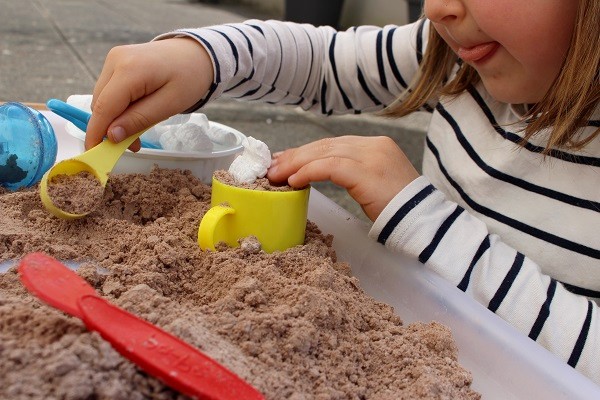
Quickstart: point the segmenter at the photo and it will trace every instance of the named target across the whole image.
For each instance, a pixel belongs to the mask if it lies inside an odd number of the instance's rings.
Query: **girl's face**
[[[432,22],[435,29],[461,59],[476,69],[486,88],[496,100],[509,103],[535,103],[541,100],[559,73],[569,46],[575,23],[576,12],[579,0],[425,0],[425,14]]]

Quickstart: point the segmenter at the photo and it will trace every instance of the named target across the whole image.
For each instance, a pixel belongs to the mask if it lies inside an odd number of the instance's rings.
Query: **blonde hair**
[[[545,147],[545,153],[556,147],[580,149],[590,142],[600,134],[600,127],[590,135],[582,137],[579,128],[586,126],[600,101],[600,0],[580,0],[570,46],[559,74],[542,100],[531,107],[523,119],[529,122],[524,129],[523,144],[540,130],[552,127],[552,132]],[[463,63],[452,80],[448,81],[452,70],[459,59],[432,26],[427,46],[418,75],[406,93],[383,111],[383,115],[399,117],[418,110],[429,100],[442,95],[455,96],[479,82],[480,78],[474,68]]]

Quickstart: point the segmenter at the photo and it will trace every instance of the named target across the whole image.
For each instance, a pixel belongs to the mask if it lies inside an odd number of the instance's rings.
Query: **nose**
[[[425,0],[424,8],[424,12],[427,18],[431,20],[432,22],[442,24],[447,24],[463,18],[465,14],[465,6],[462,0]]]

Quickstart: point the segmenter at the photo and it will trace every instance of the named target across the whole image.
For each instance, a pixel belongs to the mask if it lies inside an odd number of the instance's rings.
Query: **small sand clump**
[[[13,265],[28,252],[41,251],[64,261],[79,263],[78,273],[105,298],[190,343],[256,387],[268,399],[314,400],[339,399],[477,399],[481,396],[471,389],[471,374],[457,363],[457,348],[448,328],[436,322],[403,324],[392,308],[373,299],[363,291],[347,263],[337,262],[331,236],[322,234],[316,225],[309,222],[304,245],[268,255],[249,241],[237,248],[222,247],[216,252],[202,252],[197,245],[197,225],[210,206],[210,189],[189,172],[156,169],[148,175],[112,175],[101,206],[86,218],[66,221],[52,216],[44,209],[36,189],[0,194],[0,265]],[[0,399],[186,399],[122,357],[96,333],[88,332],[81,321],[43,304],[24,289],[14,267],[0,274]]]
[[[62,211],[73,214],[86,214],[97,208],[102,202],[104,192],[104,188],[99,180],[91,173],[86,171],[84,171],[71,175],[62,174],[52,177],[49,181],[47,187],[48,194],[54,205]]]

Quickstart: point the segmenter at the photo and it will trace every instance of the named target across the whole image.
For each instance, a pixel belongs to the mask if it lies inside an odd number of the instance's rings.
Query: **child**
[[[369,235],[391,249],[413,256],[593,380],[600,383],[600,315],[594,299],[600,298],[600,249],[597,230],[600,225],[600,109],[600,38],[600,3],[596,0],[505,0],[501,2],[470,0],[425,0],[425,19],[407,26],[361,27],[338,33],[331,28],[269,21],[256,21],[168,33],[149,43],[115,48],[109,54],[94,91],[93,116],[85,139],[88,148],[98,143],[106,133],[114,142],[181,111],[193,111],[219,96],[298,106],[326,114],[383,111],[389,115],[404,115],[418,109],[432,112],[421,177],[390,138],[344,137],[323,140],[276,154],[267,177],[299,187],[313,181],[328,180],[346,188],[374,223]]]

